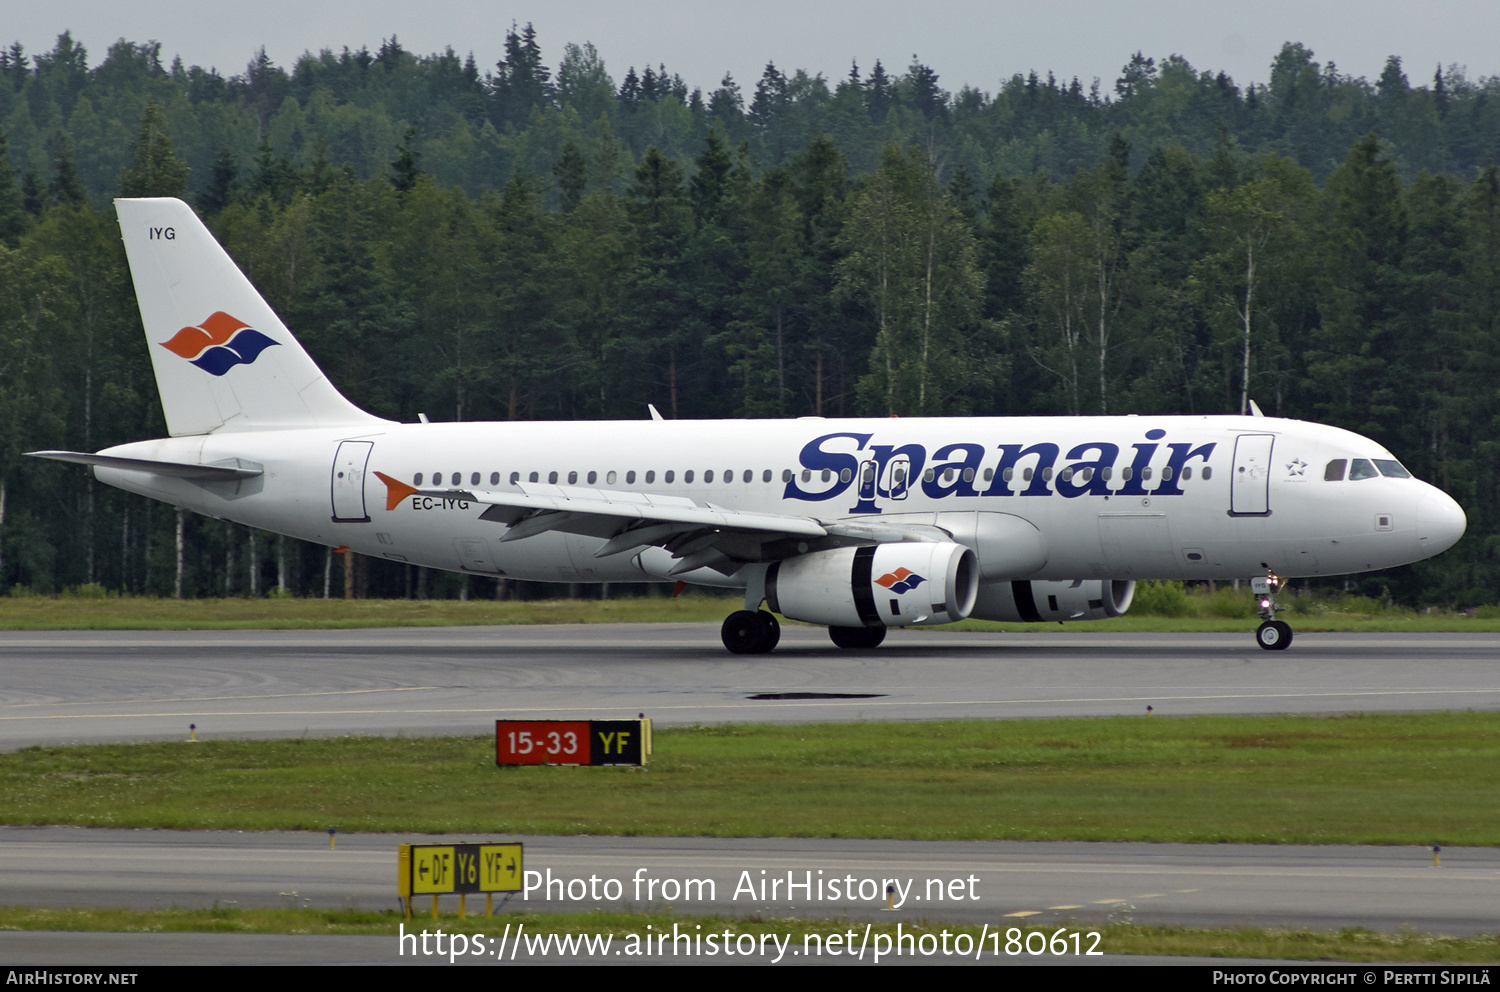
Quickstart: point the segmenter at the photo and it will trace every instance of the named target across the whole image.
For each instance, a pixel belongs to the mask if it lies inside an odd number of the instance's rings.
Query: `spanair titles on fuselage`
[[[1119,496],[1164,497],[1184,495],[1180,483],[1191,476],[1193,464],[1201,463],[1205,481],[1213,476],[1209,462],[1218,442],[1168,441],[1165,429],[1146,429],[1140,442],[1131,443],[1122,458],[1120,444],[1102,439],[1064,445],[1052,440],[965,440],[940,443],[929,455],[927,444],[915,441],[883,443],[876,433],[838,432],[824,434],[806,443],[797,459],[804,472],[786,481],[783,498],[814,503],[835,500],[852,491],[855,502],[843,510],[850,514],[880,514],[891,504],[905,502],[914,491],[931,500],[971,497]],[[1153,477],[1152,463],[1166,460]]]

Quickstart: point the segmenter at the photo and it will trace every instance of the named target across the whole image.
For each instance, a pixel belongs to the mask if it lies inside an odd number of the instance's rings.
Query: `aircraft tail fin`
[[[174,436],[301,427],[378,425],[386,422],[357,408],[338,392],[186,202],[173,198],[117,199],[115,203],[169,432]]]

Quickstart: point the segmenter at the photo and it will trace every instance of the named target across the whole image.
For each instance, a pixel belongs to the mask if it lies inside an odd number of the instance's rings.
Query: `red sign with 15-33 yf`
[[[540,765],[555,764],[596,765],[644,765],[651,752],[651,721],[646,719],[608,721],[522,720],[496,720],[496,765]]]

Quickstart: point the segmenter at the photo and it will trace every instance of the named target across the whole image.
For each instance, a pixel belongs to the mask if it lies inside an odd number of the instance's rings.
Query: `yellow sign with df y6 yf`
[[[398,892],[400,896],[504,892],[514,892],[522,890],[523,845],[519,843],[496,844],[400,845],[398,857]]]

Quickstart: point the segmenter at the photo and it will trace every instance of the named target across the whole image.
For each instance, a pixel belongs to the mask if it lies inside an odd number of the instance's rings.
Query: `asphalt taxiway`
[[[523,842],[531,890],[502,903],[484,933],[495,948],[513,910],[650,910],[754,916],[766,920],[805,916],[845,920],[856,934],[869,922],[987,924],[993,932],[1024,925],[1077,935],[1088,950],[1090,928],[1111,922],[1162,925],[1401,929],[1462,935],[1494,931],[1500,850],[1450,849],[1438,868],[1423,848],[1080,843],[936,842],[734,838],[505,837]],[[395,909],[396,845],[402,841],[437,844],[485,838],[342,835],[332,850],[323,834],[98,830],[53,828],[0,828],[0,901],[39,909],[85,905],[155,908],[208,906]],[[37,963],[221,963],[280,962],[449,963],[443,956],[390,938],[278,938],[235,935],[136,935],[0,933],[0,958]],[[420,898],[409,932],[443,928]],[[1017,955],[1007,960],[1029,963],[1092,963],[1075,955]],[[662,963],[721,963],[693,956],[691,940]],[[460,963],[492,963],[495,953],[463,955]],[[440,908],[449,916],[457,911],[457,898],[446,896]],[[469,913],[482,912],[483,899],[470,897]],[[895,906],[888,909],[884,891],[895,885]],[[687,935],[700,938],[701,925],[687,921]],[[556,960],[546,953],[522,960]]]

